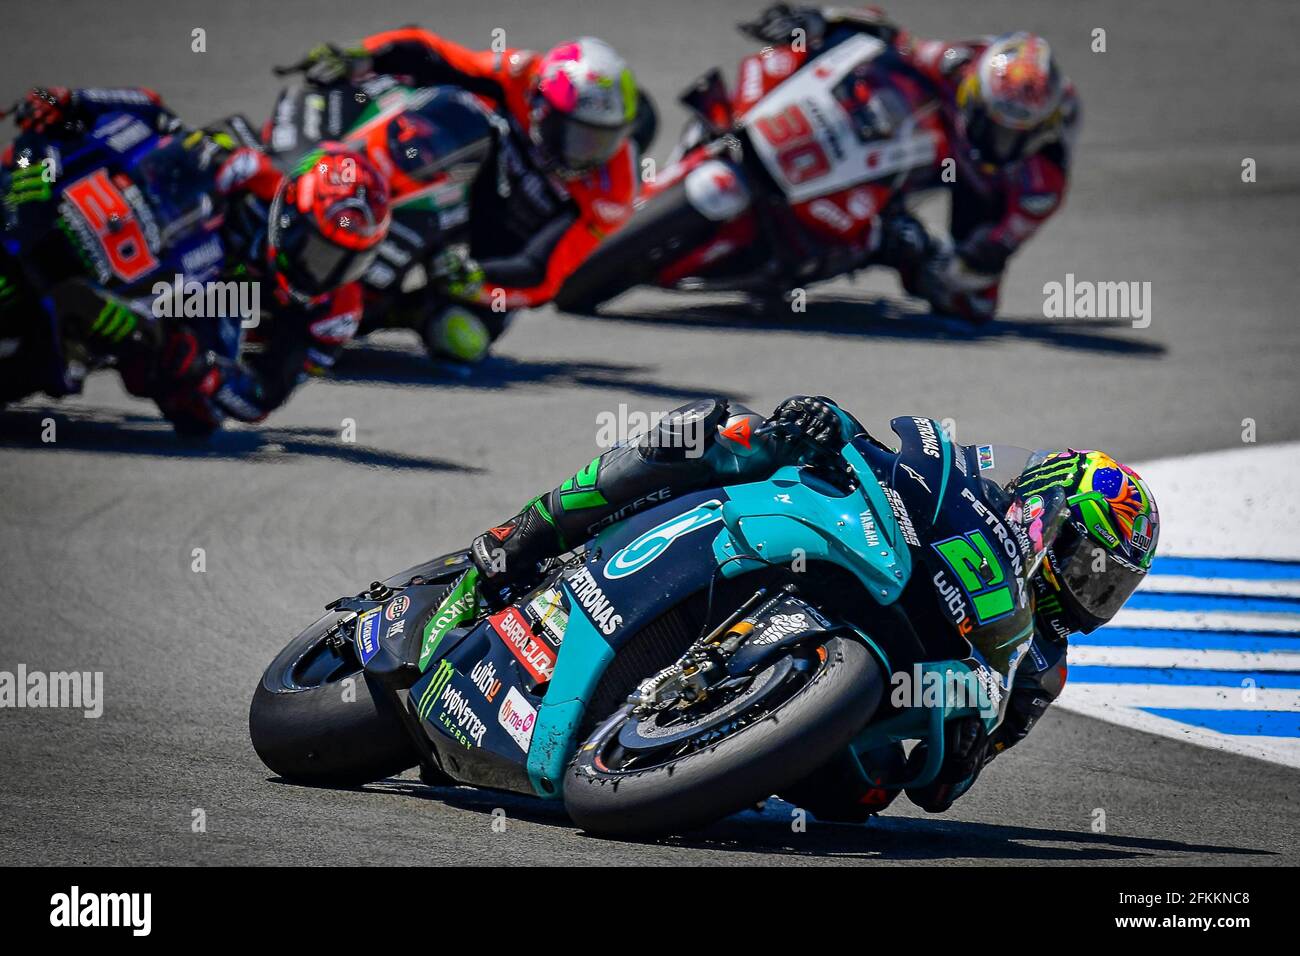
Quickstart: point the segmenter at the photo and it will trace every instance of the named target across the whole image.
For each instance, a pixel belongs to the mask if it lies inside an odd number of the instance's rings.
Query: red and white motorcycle
[[[869,265],[880,246],[882,217],[910,191],[935,183],[950,150],[942,108],[930,84],[892,45],[868,33],[856,34],[814,56],[786,47],[768,48],[741,61],[736,91],[730,93],[715,67],[680,98],[694,113],[668,166],[647,186],[644,199],[626,226],[605,241],[567,281],[555,302],[564,311],[585,312],[639,284],[673,289],[745,291],[765,299]]]

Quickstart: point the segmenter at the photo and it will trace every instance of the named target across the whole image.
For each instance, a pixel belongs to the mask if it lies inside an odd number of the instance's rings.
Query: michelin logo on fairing
[[[356,633],[356,643],[362,664],[366,664],[379,650],[378,633],[380,622],[380,608],[374,608],[362,615],[357,624]]]
[[[723,520],[720,500],[712,499],[644,533],[613,556],[604,568],[604,578],[617,579],[636,573],[655,560],[678,538]]]
[[[809,629],[811,625],[806,615],[800,612],[798,613],[773,615],[759,636],[751,639],[750,643],[756,646],[766,646],[776,643],[793,634]]]

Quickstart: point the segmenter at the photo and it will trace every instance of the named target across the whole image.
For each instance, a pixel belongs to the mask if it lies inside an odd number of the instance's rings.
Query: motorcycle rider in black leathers
[[[1138,585],[1154,555],[1159,517],[1145,485],[1135,473],[1102,453],[1069,451],[1034,454],[1006,492],[993,490],[992,512],[1012,527],[1021,517],[1007,506],[1014,500],[1037,501],[1057,487],[1069,505],[1068,521],[1046,550],[1046,560],[1028,582],[1025,629],[1033,628],[1027,651],[1007,668],[1015,672],[1001,721],[990,735],[978,717],[952,721],[941,772],[932,784],[908,790],[909,799],[929,812],[943,812],[972,785],[981,770],[994,756],[1023,739],[1063,688],[1068,634],[1091,631],[1110,618]],[[607,525],[689,491],[768,478],[781,465],[809,462],[811,454],[840,460],[839,450],[853,438],[863,438],[879,449],[890,452],[829,398],[798,396],[783,401],[769,419],[725,399],[707,400],[671,411],[650,434],[607,451],[555,489],[530,501],[520,513],[481,534],[472,544],[471,557],[480,574],[480,591],[491,603],[536,580],[539,562],[585,543]],[[861,820],[885,807],[897,794],[887,779],[871,780],[834,761],[786,796],[824,819]],[[929,574],[915,573],[901,602],[919,634],[933,628],[949,633],[958,622],[944,613]],[[891,755],[895,780],[903,780],[924,762],[924,742],[904,760],[901,746]],[[936,563],[925,539],[909,543],[919,568]],[[896,419],[895,428],[914,428],[932,435],[938,424],[928,419]],[[1095,552],[1100,546],[1113,549],[1104,570],[1096,570]],[[1102,522],[1103,534],[1117,540],[1103,543],[1092,530]],[[958,631],[978,643],[966,620]],[[897,512],[903,496],[890,494]]]

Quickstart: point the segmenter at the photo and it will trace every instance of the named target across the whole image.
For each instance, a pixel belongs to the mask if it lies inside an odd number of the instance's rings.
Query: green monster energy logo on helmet
[[[1080,471],[1080,464],[1076,455],[1068,458],[1056,458],[1046,461],[1021,475],[1015,485],[1015,490],[1023,496],[1030,493],[1040,493],[1048,488],[1059,487],[1069,488],[1074,484]]]

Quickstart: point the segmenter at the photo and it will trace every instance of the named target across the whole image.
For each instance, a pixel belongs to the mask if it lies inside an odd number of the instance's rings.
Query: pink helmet
[[[638,97],[636,82],[624,60],[604,41],[589,36],[558,45],[547,53],[539,64],[535,89],[532,97],[530,134],[536,146],[561,174],[577,175],[599,167],[610,160],[627,139],[635,117]]]

